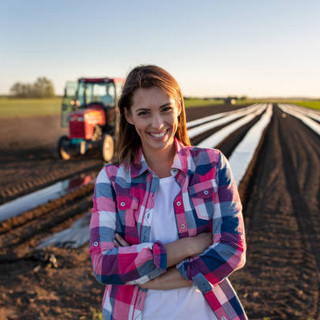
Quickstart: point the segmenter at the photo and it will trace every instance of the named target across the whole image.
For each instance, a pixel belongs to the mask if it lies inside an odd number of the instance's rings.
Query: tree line
[[[54,87],[52,81],[48,79],[45,77],[39,77],[33,84],[16,82],[10,89],[11,95],[16,98],[50,98],[55,97],[55,92]]]

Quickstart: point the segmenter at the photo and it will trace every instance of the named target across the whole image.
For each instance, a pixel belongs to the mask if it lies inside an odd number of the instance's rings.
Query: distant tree
[[[35,97],[40,98],[50,98],[55,96],[54,88],[52,82],[48,79],[45,77],[39,77],[36,81],[33,86],[33,90]]]
[[[11,92],[13,96],[20,98],[24,98],[32,96],[32,90],[33,92],[32,85],[28,84],[25,84],[17,82],[11,87],[10,92]]]
[[[13,85],[10,89],[12,96],[19,98],[50,98],[55,96],[55,93],[53,84],[50,80],[45,77],[39,77],[34,84],[26,84],[18,82]]]
[[[21,97],[23,90],[23,84],[18,82],[14,84],[10,89],[10,91],[12,95],[17,97]]]

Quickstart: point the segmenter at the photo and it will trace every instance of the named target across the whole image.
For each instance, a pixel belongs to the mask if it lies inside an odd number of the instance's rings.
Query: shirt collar
[[[175,144],[175,148],[176,152],[171,169],[176,170],[178,170],[187,173],[188,169],[188,148],[185,148],[185,147],[182,142],[175,138],[174,142]],[[146,171],[149,169],[149,168],[142,151],[142,147],[141,145],[136,154],[135,159],[131,165],[131,175],[132,177],[136,177],[141,175]]]

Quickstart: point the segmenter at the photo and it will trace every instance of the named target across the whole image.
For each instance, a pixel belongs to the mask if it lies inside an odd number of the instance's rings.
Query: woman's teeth
[[[166,132],[166,131],[163,132],[158,134],[154,133],[149,133],[154,137],[159,138],[164,136]]]

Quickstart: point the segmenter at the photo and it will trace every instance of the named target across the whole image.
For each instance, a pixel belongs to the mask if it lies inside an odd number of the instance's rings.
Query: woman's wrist
[[[191,247],[189,246],[191,245],[190,238],[183,238],[170,243],[169,243],[165,245],[167,252],[167,267],[169,267],[173,266],[192,255],[193,251]]]
[[[181,240],[181,244],[184,249],[185,255],[185,259],[192,256],[196,254],[195,249],[193,243],[193,238],[191,237],[187,237],[179,240],[180,242]]]

